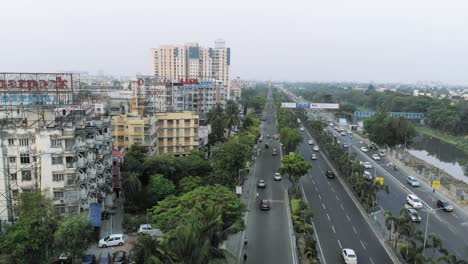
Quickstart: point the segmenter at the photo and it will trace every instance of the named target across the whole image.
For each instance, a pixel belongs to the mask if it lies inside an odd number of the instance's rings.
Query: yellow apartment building
[[[169,112],[156,114],[158,121],[159,154],[185,155],[190,153],[191,149],[197,149],[199,145],[198,134],[199,122],[199,115],[193,112]]]
[[[144,117],[136,115],[114,116],[112,120],[112,125],[113,147],[124,147],[128,148],[134,144],[147,147],[149,156],[158,152],[158,122],[156,116]]]

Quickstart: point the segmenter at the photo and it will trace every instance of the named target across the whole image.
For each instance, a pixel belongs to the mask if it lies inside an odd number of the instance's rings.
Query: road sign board
[[[438,180],[433,180],[432,183],[432,188],[437,189],[440,187],[440,181]]]
[[[382,177],[376,177],[375,181],[382,185],[384,184],[384,178]]]

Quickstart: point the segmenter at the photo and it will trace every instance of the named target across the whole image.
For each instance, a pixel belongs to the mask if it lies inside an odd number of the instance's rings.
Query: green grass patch
[[[291,210],[293,215],[299,211],[300,205],[301,200],[299,199],[291,199]]]
[[[453,145],[463,150],[467,153],[468,153],[468,135],[466,136],[455,136],[447,134],[445,134],[436,130],[427,127],[419,126],[415,126],[416,130],[421,133],[437,138],[445,142]]]

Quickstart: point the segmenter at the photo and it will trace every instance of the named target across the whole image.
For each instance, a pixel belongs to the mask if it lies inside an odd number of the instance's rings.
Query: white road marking
[[[316,192],[318,192],[318,190],[316,186],[315,187]]]
[[[333,187],[331,188],[332,192],[336,192],[335,191]]]
[[[327,182],[330,187],[331,185],[329,181],[328,180]]]
[[[461,257],[461,254],[456,250],[454,250],[456,254],[460,257]]]
[[[315,181],[313,180],[312,181],[312,182],[315,186]]]
[[[357,233],[357,232],[355,228],[354,227],[353,225],[352,227],[354,231],[356,235]]]
[[[342,249],[342,244],[341,246],[340,240],[337,240],[337,241],[339,245],[340,249]]]
[[[342,204],[340,202],[340,206],[344,211],[344,208]]]
[[[331,226],[334,233],[336,234],[336,232],[333,225]]]
[[[369,258],[372,264],[375,264],[372,258],[370,256]]]
[[[339,202],[341,200],[339,198],[336,194],[336,198]]]
[[[323,253],[319,239],[318,234],[317,232],[314,232],[315,236],[316,236],[319,249],[321,255],[321,259],[323,263],[324,264],[326,264],[326,260],[323,254]],[[317,230],[314,225],[313,221],[311,221],[313,229],[313,230]],[[341,245],[340,246],[341,248]]]
[[[456,214],[452,214],[455,218],[459,219],[459,218]]]
[[[319,199],[322,199],[320,194],[318,194]]]
[[[322,206],[325,210],[327,208],[325,206],[322,202]]]
[[[367,250],[363,242],[361,241],[363,240],[360,240],[361,244],[365,251],[366,250]]]
[[[350,220],[350,219],[348,215],[346,215],[346,216],[348,220],[349,222]]]
[[[331,221],[329,214],[327,213],[328,220]]]

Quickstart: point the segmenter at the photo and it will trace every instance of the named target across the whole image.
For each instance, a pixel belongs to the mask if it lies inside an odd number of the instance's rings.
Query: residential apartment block
[[[156,116],[143,117],[139,115],[128,114],[126,115],[116,116],[112,118],[112,126],[113,146],[117,148],[128,148],[134,145],[138,145],[147,147],[149,156],[155,154],[158,150],[158,124]]]
[[[87,117],[84,111],[74,110],[67,113],[44,108],[12,111],[0,111],[0,172],[3,178],[0,182],[0,221],[13,221],[17,216],[18,195],[22,192],[29,192],[39,190],[51,198],[57,211],[61,213],[73,213],[88,210],[91,204],[99,204],[103,207],[112,203],[112,154],[111,121],[105,117],[93,118]]]
[[[156,116],[158,120],[158,127],[159,131],[158,135],[159,141],[159,154],[185,155],[190,154],[190,150],[199,148],[198,132],[199,124],[199,115],[193,112],[168,112],[166,113],[158,113]]]

